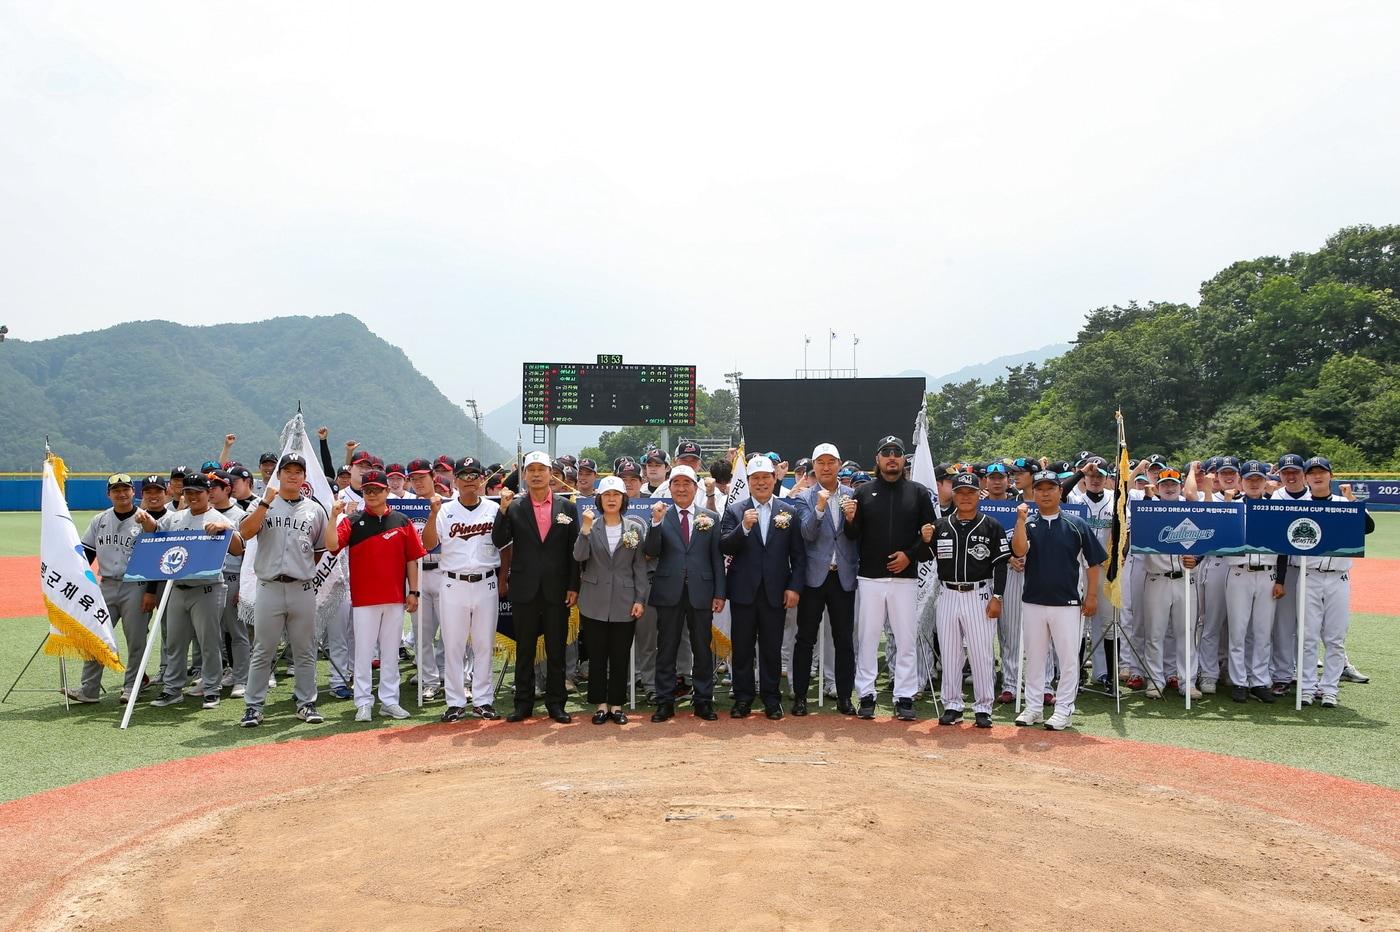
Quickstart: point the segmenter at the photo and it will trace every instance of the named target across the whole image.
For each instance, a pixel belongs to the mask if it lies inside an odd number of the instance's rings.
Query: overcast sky
[[[1200,281],[1234,259],[1312,249],[1343,224],[1400,222],[1399,3],[909,4],[195,4],[22,2],[0,4],[0,314],[15,338],[36,339],[140,318],[212,323],[348,311],[397,345],[455,401],[472,395],[488,410],[518,393],[523,359],[571,361],[618,351],[630,362],[698,363],[701,383],[718,386],[731,366],[751,377],[785,377],[802,364],[803,333],[813,336],[811,366],[826,366],[826,331],[837,330],[836,366],[849,366],[854,331],[862,375],[935,372],[1071,338],[1087,309],[1132,299],[1194,301]]]

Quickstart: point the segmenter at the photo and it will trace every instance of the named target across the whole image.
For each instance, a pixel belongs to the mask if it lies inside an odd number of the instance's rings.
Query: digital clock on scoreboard
[[[683,426],[694,424],[696,416],[695,366],[644,365],[626,365],[619,363],[528,363],[524,363],[522,424],[554,424]]]

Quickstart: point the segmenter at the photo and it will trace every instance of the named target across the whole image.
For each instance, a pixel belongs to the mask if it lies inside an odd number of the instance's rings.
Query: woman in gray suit
[[[572,555],[582,565],[578,602],[590,667],[588,700],[598,706],[592,723],[600,725],[610,720],[622,725],[628,721],[623,709],[629,676],[629,659],[637,620],[643,613],[648,591],[647,567],[643,549],[647,529],[642,521],[625,515],[628,497],[622,480],[611,475],[601,481],[596,501],[602,519],[589,507],[584,512]]]

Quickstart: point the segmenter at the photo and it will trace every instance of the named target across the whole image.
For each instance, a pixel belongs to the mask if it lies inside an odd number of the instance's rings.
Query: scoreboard
[[[547,424],[683,426],[694,424],[696,420],[696,370],[694,366],[622,365],[620,356],[599,356],[599,363],[524,363],[522,424]]]

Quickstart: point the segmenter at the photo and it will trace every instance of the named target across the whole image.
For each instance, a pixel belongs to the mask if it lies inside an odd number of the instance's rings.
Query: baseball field
[[[1354,574],[1349,656],[1372,682],[1343,685],[1339,709],[1236,703],[1210,695],[1193,707],[1129,696],[1118,714],[1111,699],[1083,693],[1069,733],[1015,728],[1002,708],[991,732],[937,725],[926,700],[914,725],[893,722],[886,707],[872,724],[824,711],[804,719],[700,722],[688,715],[654,726],[641,710],[626,727],[573,723],[437,722],[440,702],[404,722],[355,724],[353,703],[323,697],[324,724],[310,727],[293,719],[289,681],[272,691],[263,728],[237,729],[240,700],[203,712],[194,701],[161,710],[139,704],[130,730],[120,731],[114,675],[101,704],[63,706],[57,660],[39,655],[0,709],[5,765],[0,772],[0,863],[12,891],[0,899],[0,926],[18,928],[217,928],[267,919],[310,929],[536,927],[571,922],[602,928],[707,923],[736,928],[891,926],[1017,927],[1078,921],[1168,927],[1400,929],[1400,517],[1383,513]],[[37,587],[38,516],[0,514],[0,690],[8,689],[47,631]]]

